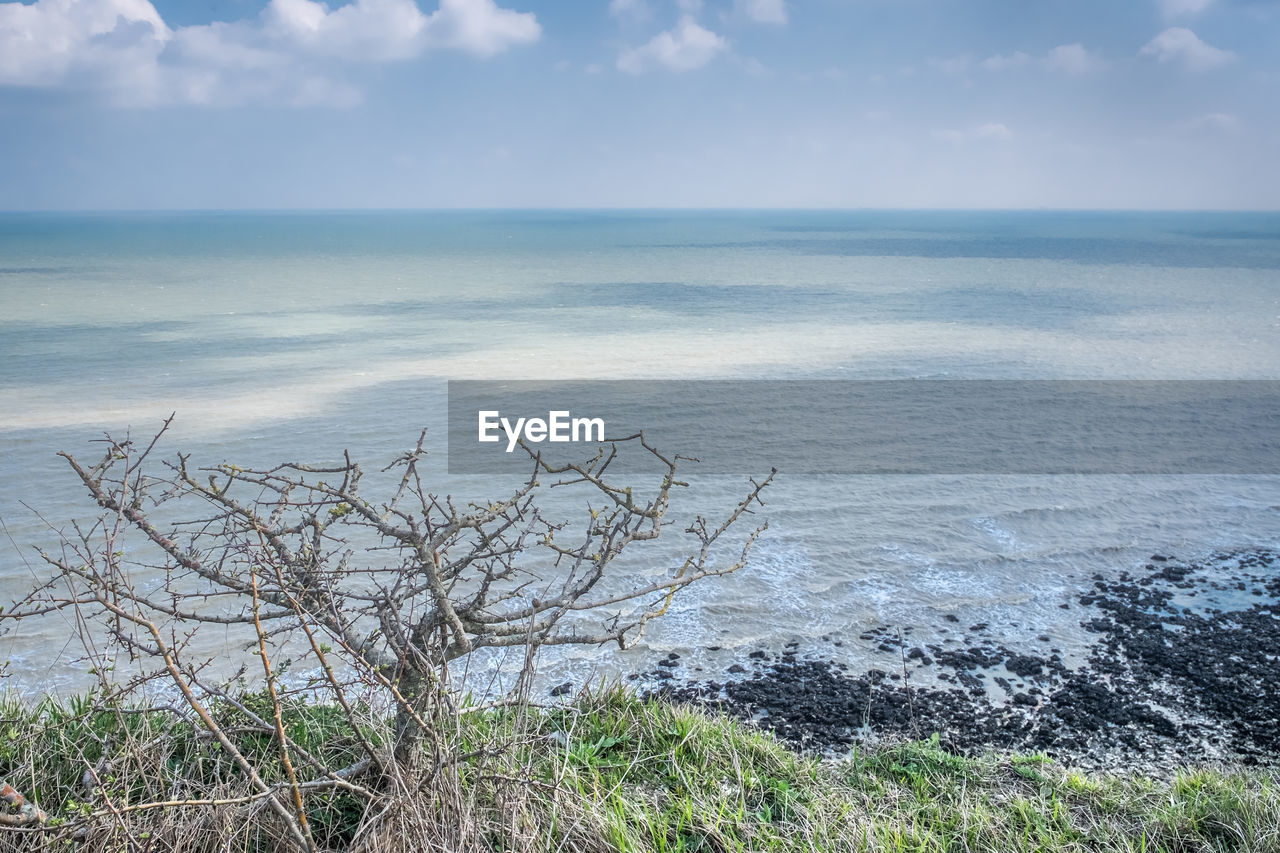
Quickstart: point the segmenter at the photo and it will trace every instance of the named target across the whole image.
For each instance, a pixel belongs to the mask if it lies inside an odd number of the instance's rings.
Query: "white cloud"
[[[1158,0],[1163,15],[1167,18],[1196,15],[1203,11],[1213,4],[1214,0]]]
[[[930,59],[929,64],[946,74],[951,75],[957,75],[965,73],[970,67],[971,63],[971,57],[965,55],[947,59]]]
[[[690,15],[684,15],[674,29],[660,33],[645,45],[622,52],[617,62],[617,67],[626,73],[639,74],[659,67],[676,72],[690,71],[704,66],[729,47],[727,40],[711,31],[701,27]]]
[[[1241,123],[1235,115],[1227,113],[1215,112],[1199,116],[1190,123],[1191,128],[1209,130],[1228,133],[1238,133],[1241,128]]]
[[[1189,69],[1195,71],[1203,71],[1226,63],[1235,59],[1235,54],[1228,50],[1219,49],[1204,42],[1192,30],[1182,27],[1173,27],[1165,30],[1159,34],[1140,50],[1139,56],[1151,56],[1161,62],[1180,61]]]
[[[432,48],[451,48],[485,57],[541,36],[535,16],[499,8],[493,0],[441,0],[438,10],[425,15],[413,0],[359,0],[334,8],[313,0],[272,0],[257,18],[169,29],[149,0],[36,0],[34,4],[0,3],[0,85],[100,89],[115,103],[138,106],[171,103],[227,104],[263,100],[288,103],[348,105],[360,99],[356,89],[330,76],[341,69],[333,62],[383,62],[413,58]]]
[[[988,123],[977,127],[973,132],[973,138],[978,140],[987,139],[1003,140],[1013,137],[1011,132],[1003,123]]]
[[[788,16],[785,0],[735,0],[735,8],[751,20],[759,23],[772,24],[787,24]]]
[[[1013,134],[1004,123],[986,123],[967,130],[950,129],[934,131],[933,136],[938,140],[958,145],[971,142],[1000,141],[1011,139]]]
[[[86,82],[136,84],[142,82],[172,34],[148,0],[40,0],[34,4],[0,3],[0,84],[16,86],[55,87],[71,77]]]
[[[421,37],[429,21],[412,0],[359,0],[330,11],[326,5],[312,0],[271,0],[261,16],[262,34],[323,56],[356,61],[384,61],[410,58],[422,51]],[[251,39],[256,35],[251,27],[245,36]]]
[[[1109,63],[1099,55],[1089,51],[1080,43],[1058,45],[1036,61],[1048,70],[1077,75],[1087,74],[1105,69]],[[991,56],[979,63],[987,71],[999,72],[1026,66],[1034,60],[1031,56],[1021,50],[1010,54],[999,54]]]
[[[1030,56],[1021,50],[1007,55],[994,55],[984,60],[979,64],[985,69],[992,71],[1001,71],[1026,65],[1030,60]]]
[[[349,106],[360,101],[359,91],[301,63],[295,57],[281,50],[259,30],[242,23],[219,23],[179,28],[154,67],[153,85],[149,88],[114,89],[107,93],[117,103],[130,106],[149,106],[177,103],[223,106],[247,102],[265,102],[307,105]]]
[[[1082,44],[1078,43],[1056,46],[1047,55],[1044,61],[1046,66],[1051,70],[1077,75],[1088,74],[1105,68],[1106,62],[1101,57],[1086,50]]]
[[[457,48],[484,57],[491,56],[518,44],[535,42],[540,38],[541,28],[533,13],[521,13],[498,7],[494,0],[441,0],[439,10],[431,15],[425,29],[428,45]],[[377,2],[412,2],[412,0],[377,0]]]
[[[611,0],[609,7],[610,14],[616,17],[630,17],[640,20],[647,20],[652,13],[645,0]]]

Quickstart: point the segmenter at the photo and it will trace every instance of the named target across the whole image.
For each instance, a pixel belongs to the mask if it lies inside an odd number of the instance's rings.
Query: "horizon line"
[[[1159,214],[1186,213],[1227,213],[1280,214],[1280,208],[1182,207],[1062,207],[1046,206],[1024,207],[974,207],[952,206],[920,207],[866,206],[835,207],[777,206],[747,207],[685,206],[477,206],[405,207],[352,206],[348,207],[209,207],[25,208],[0,209],[0,215],[79,214],[190,214],[195,213],[256,214],[397,213],[537,212],[542,213],[883,213],[1132,213]]]

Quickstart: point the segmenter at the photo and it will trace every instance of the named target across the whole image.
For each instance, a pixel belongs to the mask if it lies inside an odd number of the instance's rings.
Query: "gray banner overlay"
[[[762,474],[774,467],[788,474],[1280,474],[1280,381],[1266,380],[1033,380],[836,380],[700,381],[628,380],[620,381],[449,381],[448,386],[448,465],[450,473],[528,473],[530,461],[518,445],[510,453],[511,435],[524,436],[527,446],[554,461],[584,460],[596,451],[601,430],[606,440],[644,431],[647,441],[667,453],[698,457],[683,469],[718,474]],[[481,443],[482,413],[490,440]]]

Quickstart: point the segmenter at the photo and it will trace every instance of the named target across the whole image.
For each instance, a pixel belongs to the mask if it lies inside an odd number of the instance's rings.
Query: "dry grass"
[[[695,710],[641,701],[623,692],[607,692],[560,710],[514,709],[463,714],[446,738],[458,760],[426,764],[409,771],[367,772],[358,781],[371,797],[334,785],[303,792],[308,824],[320,849],[400,853],[435,851],[897,851],[1233,851],[1257,853],[1280,850],[1280,775],[1267,770],[1187,771],[1169,780],[1085,775],[1037,756],[958,757],[927,741],[869,750],[836,762],[806,759],[748,725]],[[297,842],[211,738],[172,712],[127,713],[82,699],[30,708],[11,703],[0,708],[0,775],[38,801],[52,818],[41,830],[0,830],[0,850],[164,851],[293,850]],[[340,767],[355,754],[357,737],[334,709],[297,704],[286,707],[281,718],[295,740],[322,761]],[[281,798],[291,794],[271,738],[251,727],[238,728],[235,708],[219,708],[219,719]],[[390,734],[374,725],[361,736],[379,741]]]

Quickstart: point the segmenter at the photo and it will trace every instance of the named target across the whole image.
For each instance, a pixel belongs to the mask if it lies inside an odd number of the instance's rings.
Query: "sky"
[[[38,0],[0,3],[0,210],[444,208],[969,208],[1280,209],[1280,0],[417,0]]]

